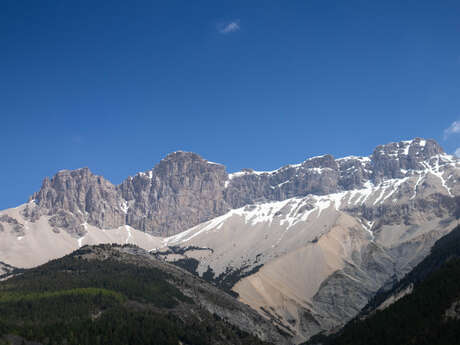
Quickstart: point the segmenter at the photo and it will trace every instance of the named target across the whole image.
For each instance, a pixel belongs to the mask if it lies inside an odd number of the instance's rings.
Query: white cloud
[[[225,23],[218,25],[218,31],[222,34],[228,34],[240,30],[239,20],[238,20],[227,23]]]
[[[450,135],[455,134],[456,134],[460,133],[460,121],[454,121],[448,128],[444,130],[444,139],[447,139]]]
[[[456,149],[454,153],[455,156],[459,158],[460,158],[460,147]]]

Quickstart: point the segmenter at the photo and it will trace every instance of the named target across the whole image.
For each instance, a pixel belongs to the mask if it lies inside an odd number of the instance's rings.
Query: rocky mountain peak
[[[380,145],[376,147],[371,157],[378,157],[384,155],[392,157],[417,156],[419,160],[426,160],[432,157],[432,156],[445,153],[441,147],[435,140],[431,139],[425,139],[416,137],[415,139],[406,141],[394,142],[383,145]]]
[[[157,164],[152,171],[154,176],[166,178],[175,175],[202,174],[213,173],[221,176],[224,181],[226,178],[226,171],[223,165],[210,162],[206,160],[199,155],[192,152],[176,151],[168,155]]]
[[[195,153],[178,151],[168,155],[163,159],[150,171],[136,175],[134,178],[125,180],[119,187],[122,196],[128,203],[127,221],[129,225],[142,230],[159,235],[174,234],[208,219],[221,214],[229,209],[223,198],[223,192],[228,175],[223,165],[210,162]]]
[[[166,155],[160,162],[174,161],[181,160],[204,160],[199,154],[192,152],[179,150],[179,151],[172,152]]]
[[[93,175],[89,168],[86,167],[73,170],[61,170],[56,173],[51,179],[48,176],[44,178],[40,191],[35,193],[30,199],[34,199],[38,204],[43,199],[45,199],[43,193],[40,192],[49,188],[60,189],[64,189],[77,181],[81,182],[86,181]]]
[[[385,178],[402,178],[407,170],[420,170],[425,169],[425,165],[421,163],[427,161],[434,156],[444,154],[443,150],[435,140],[429,139],[416,138],[408,141],[395,142],[384,145],[377,146],[371,156],[373,173],[373,179],[378,182]]]
[[[103,228],[112,228],[117,227],[125,223],[125,216],[122,209],[123,201],[117,191],[115,186],[101,176],[95,175],[87,168],[72,170],[62,170],[57,173],[50,179],[48,177],[44,179],[41,189],[31,197],[35,203],[29,204],[25,212],[25,216],[33,219],[40,215],[47,215],[52,216],[49,221],[57,227],[65,227],[69,232],[82,233],[84,230],[81,225],[87,223]]]
[[[338,166],[333,156],[329,154],[313,157],[308,159],[302,163],[302,167],[307,168],[328,168],[336,170],[338,169]]]

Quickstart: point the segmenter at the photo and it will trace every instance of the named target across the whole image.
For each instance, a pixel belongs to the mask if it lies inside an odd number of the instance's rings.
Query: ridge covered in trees
[[[22,343],[27,344],[32,341],[45,345],[65,344],[69,345],[136,344],[186,344],[190,345],[207,344],[266,344],[255,337],[241,331],[218,317],[201,308],[190,298],[184,295],[174,284],[180,284],[169,274],[157,268],[125,263],[108,258],[103,261],[86,259],[80,254],[85,254],[85,247],[80,251],[36,268],[24,272],[0,283],[0,344],[15,343],[10,339],[22,339]]]

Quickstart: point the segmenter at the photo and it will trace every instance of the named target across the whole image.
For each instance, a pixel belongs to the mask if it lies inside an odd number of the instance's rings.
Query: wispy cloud
[[[455,156],[459,158],[460,158],[460,147],[456,149],[454,153]]]
[[[218,31],[222,34],[227,34],[241,30],[240,29],[240,24],[239,20],[235,20],[235,21],[228,22],[226,23],[222,23],[217,26]]]
[[[460,132],[460,121],[454,121],[448,128],[444,130],[444,139],[446,140],[450,135],[455,134],[459,134]]]

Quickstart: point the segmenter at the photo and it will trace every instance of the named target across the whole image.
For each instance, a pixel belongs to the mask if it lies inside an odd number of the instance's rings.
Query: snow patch
[[[437,176],[441,181],[442,186],[446,189],[447,192],[450,197],[453,197],[451,190],[448,186],[443,176],[444,172],[441,171],[441,167],[447,165],[445,161],[440,162],[442,158],[446,158],[448,159],[451,157],[442,157],[448,155],[438,155],[433,158],[433,167],[429,164],[425,162],[421,162],[421,163],[426,169],[424,170],[428,173],[432,173],[430,174]],[[447,163],[450,163],[449,160]],[[445,164],[440,164],[440,163],[444,163]]]
[[[420,173],[417,180],[415,185],[414,186],[414,192],[410,199],[408,200],[412,200],[415,199],[417,192],[418,185],[419,185],[424,178],[425,178],[426,174]]]
[[[357,218],[359,222],[362,226],[363,229],[369,234],[371,238],[371,242],[374,242],[375,238],[375,237],[372,231],[372,228],[375,222],[372,222],[365,219],[361,220],[360,218]]]
[[[127,232],[127,237],[125,241],[125,244],[128,244],[130,239],[131,239],[132,235],[132,234],[130,226],[126,225],[125,224],[125,228]]]
[[[405,141],[401,142],[404,144],[404,149],[403,153],[404,155],[408,155],[409,154],[409,150],[412,143],[412,141]]]
[[[342,161],[353,160],[357,160],[363,162],[370,162],[371,160],[371,158],[366,156],[362,157],[363,156],[355,156],[351,155],[349,156],[348,156],[336,159],[336,161]]]
[[[150,179],[154,178],[153,177],[153,172],[154,171],[150,170],[146,172],[139,172],[138,175],[144,177],[148,177]]]
[[[83,237],[78,238],[77,243],[78,241],[78,246],[79,248],[82,247],[83,241],[85,237],[86,236],[81,236]]]
[[[213,165],[217,165],[222,166],[223,164],[218,163],[210,161],[207,161],[207,163]]]
[[[128,210],[129,209],[128,204],[126,200],[124,200],[120,206],[121,209],[124,214],[127,214]]]
[[[404,177],[406,178],[398,179],[393,179],[385,181],[385,182],[387,185],[386,189],[385,187],[385,191],[382,195],[391,187],[392,189],[381,201],[381,203],[383,203],[390,197],[396,193],[399,189],[399,187],[409,179],[409,177]]]
[[[369,181],[368,181],[364,184],[364,188],[358,191],[362,194],[361,198],[356,201],[356,204],[360,204],[361,205],[365,204],[366,201],[373,192],[375,188],[375,186]]]

